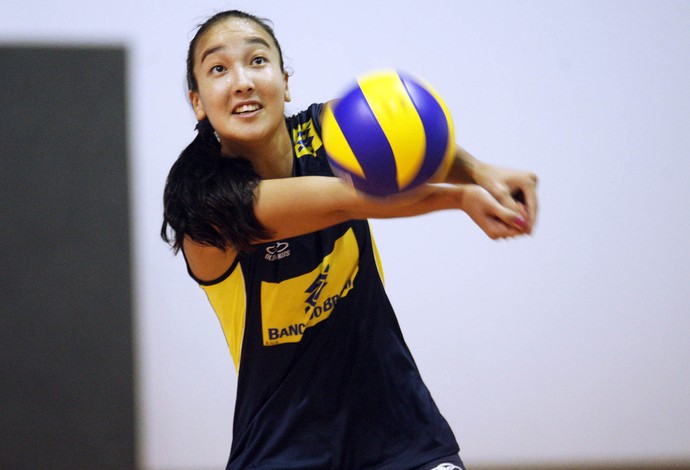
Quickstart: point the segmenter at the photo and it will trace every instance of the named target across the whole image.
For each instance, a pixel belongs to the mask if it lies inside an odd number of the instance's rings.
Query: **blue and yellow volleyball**
[[[357,77],[356,83],[348,89],[334,105],[325,107],[322,123],[322,138],[330,165],[335,175],[348,182],[356,189],[373,196],[386,196],[409,190],[425,183],[443,181],[452,163],[455,152],[454,126],[448,108],[436,91],[423,80],[395,70],[381,70]]]

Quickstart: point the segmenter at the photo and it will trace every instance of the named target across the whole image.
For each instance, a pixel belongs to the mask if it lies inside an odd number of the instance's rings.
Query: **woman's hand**
[[[536,222],[538,205],[536,191],[537,177],[533,172],[505,168],[481,162],[459,145],[456,150],[455,159],[446,178],[447,183],[475,183],[487,190],[504,207],[520,213],[525,219],[527,223],[525,233],[531,233]]]
[[[537,200],[536,189],[538,178],[533,172],[517,170],[486,164],[480,164],[475,169],[474,178],[477,184],[485,189],[504,207],[521,213],[526,221],[525,233],[530,234],[536,222],[538,205]]]
[[[528,233],[529,225],[525,217],[527,213],[509,208],[501,204],[488,190],[478,185],[468,184],[455,187],[459,190],[460,207],[485,233],[488,237],[494,240],[514,237]]]

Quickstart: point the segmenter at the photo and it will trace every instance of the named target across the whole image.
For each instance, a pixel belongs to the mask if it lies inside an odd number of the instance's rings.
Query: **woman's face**
[[[281,68],[280,54],[272,38],[261,26],[248,19],[229,18],[210,28],[199,41],[194,54],[194,72],[198,85],[198,91],[190,91],[190,98],[197,119],[201,120],[207,117],[219,136],[223,152],[232,155],[244,148],[269,139],[284,126],[284,102],[289,101],[288,76]]]

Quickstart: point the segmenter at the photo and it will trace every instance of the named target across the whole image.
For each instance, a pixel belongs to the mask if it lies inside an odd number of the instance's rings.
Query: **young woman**
[[[202,286],[220,320],[239,376],[229,469],[408,469],[463,468],[456,439],[427,390],[405,343],[383,285],[379,262],[367,219],[411,216],[443,209],[464,210],[490,238],[507,238],[530,233],[536,217],[536,176],[528,172],[508,170],[481,163],[460,148],[446,185],[427,185],[408,194],[381,199],[361,195],[332,175],[320,139],[322,104],[315,104],[295,116],[284,118],[284,104],[291,99],[280,47],[268,22],[235,9],[215,15],[200,27],[189,46],[187,65],[189,95],[198,123],[198,134],[173,165],[165,187],[162,238],[183,252],[190,275]]]

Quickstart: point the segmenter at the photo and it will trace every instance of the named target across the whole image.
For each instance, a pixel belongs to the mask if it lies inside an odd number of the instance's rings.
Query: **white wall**
[[[187,278],[181,258],[174,258],[158,237],[164,177],[177,155],[193,136],[193,117],[184,98],[184,57],[195,25],[213,12],[240,7],[273,19],[289,65],[293,68],[291,112],[335,96],[358,72],[394,66],[424,76],[443,94],[455,117],[459,142],[483,160],[535,170],[540,175],[541,219],[533,238],[506,242],[489,242],[462,213],[442,213],[410,220],[376,221],[375,228],[386,269],[389,292],[424,377],[459,438],[468,463],[680,458],[690,459],[690,39],[690,1],[402,1],[351,0],[347,2],[128,0],[60,1],[23,0],[2,5],[0,42],[127,44],[129,48],[132,199],[135,250],[133,281],[136,294],[140,462],[145,469],[222,468],[229,450],[235,377],[220,328],[201,290]]]

